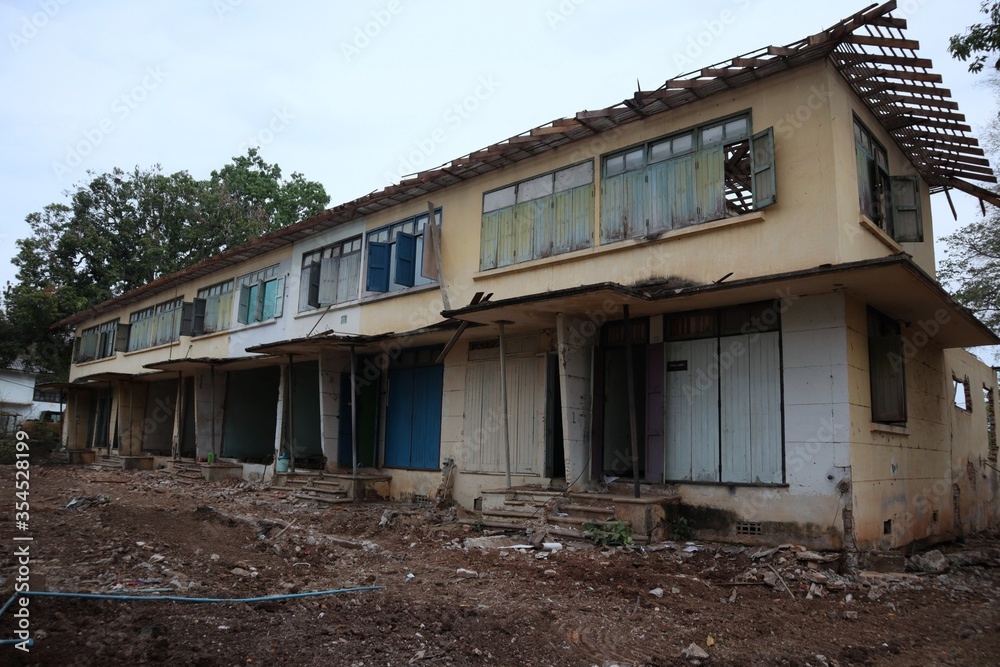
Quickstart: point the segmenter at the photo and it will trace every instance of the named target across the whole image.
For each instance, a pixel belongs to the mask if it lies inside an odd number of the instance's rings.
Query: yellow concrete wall
[[[856,543],[861,548],[894,548],[919,540],[935,541],[952,532],[949,414],[951,384],[944,381],[947,370],[943,351],[930,345],[906,347],[904,356],[907,403],[907,420],[905,428],[882,427],[871,422],[871,397],[868,352],[866,306],[857,299],[847,298],[849,387],[851,407],[851,462],[853,485],[853,507]],[[903,328],[902,335],[906,341],[920,340],[914,328]],[[891,530],[886,534],[885,521],[891,521]]]
[[[832,154],[835,177],[828,180],[824,187],[833,187],[837,199],[839,230],[839,260],[845,262],[890,255],[902,252],[912,255],[915,262],[931,275],[935,275],[934,239],[929,189],[927,183],[920,178],[921,209],[924,237],[923,243],[898,243],[878,234],[859,223],[860,209],[855,142],[853,131],[853,120],[856,115],[885,148],[888,156],[890,176],[916,175],[916,170],[889,134],[842,77],[828,68],[827,82],[829,86],[832,128]]]
[[[808,105],[816,99],[829,72],[826,63],[817,63],[730,93],[722,94],[559,148],[432,194],[429,198],[442,209],[443,263],[451,307],[465,306],[476,291],[495,292],[494,300],[609,280],[625,284],[672,276],[705,284],[732,270],[736,279],[816,266],[838,260],[837,197],[828,185],[835,166],[829,104],[820,104],[812,111]],[[480,273],[479,266],[483,193],[590,158],[595,162],[595,210],[600,212],[600,156],[632,145],[743,111],[751,111],[753,132],[775,127],[778,203],[747,219],[728,219],[671,231],[655,242],[628,240]],[[398,330],[432,320],[441,306],[440,293],[435,292],[399,293],[364,304],[361,331]],[[368,216],[367,231],[425,211],[427,202],[421,199]],[[805,123],[793,120],[795,109],[809,110]],[[599,215],[595,215],[594,239],[599,239]]]
[[[951,470],[953,489],[957,488],[956,507],[954,525],[956,533],[962,535],[985,530],[995,525],[998,519],[997,500],[1000,496],[1000,476],[995,455],[990,459],[987,425],[987,405],[983,387],[992,390],[994,397],[994,413],[996,404],[997,379],[994,371],[964,350],[948,350],[945,354],[945,370],[950,381],[952,373],[961,380],[968,378],[972,400],[967,411],[953,404],[949,406],[951,433]]]

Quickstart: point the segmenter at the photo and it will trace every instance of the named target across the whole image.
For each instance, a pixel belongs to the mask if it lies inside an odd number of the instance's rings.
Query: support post
[[[351,398],[350,402],[351,408],[351,433],[352,455],[352,473],[355,477],[358,473],[358,439],[357,416],[357,375],[356,352],[354,345],[350,346],[350,384]]]
[[[288,354],[288,378],[287,401],[288,423],[288,445],[289,467],[289,472],[295,472],[296,459],[295,458],[295,429],[294,400],[294,383],[293,354]]]
[[[504,442],[506,489],[511,489],[511,460],[507,393],[506,362],[506,344],[504,327],[507,322],[502,320],[497,322],[499,330],[499,339],[500,349],[499,353],[500,367],[501,421]]]
[[[183,423],[182,417],[183,401],[183,384],[184,386],[182,372],[178,371],[178,385],[175,400],[174,420],[171,441],[172,459],[176,461],[180,459],[180,433]]]
[[[634,482],[634,498],[640,498],[639,457],[637,426],[636,402],[634,379],[632,332],[630,320],[629,305],[623,305],[626,351],[626,364],[629,406],[631,453]]]
[[[128,419],[129,435],[128,439],[129,443],[129,453],[131,454],[135,451],[134,444],[134,427],[133,423],[134,415],[134,379],[129,379],[129,419]]]
[[[216,400],[215,366],[213,363],[210,367],[211,397],[211,451],[212,459],[217,458],[216,443]]]

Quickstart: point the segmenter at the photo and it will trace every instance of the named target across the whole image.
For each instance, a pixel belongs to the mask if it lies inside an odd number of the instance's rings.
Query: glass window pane
[[[619,155],[607,159],[605,166],[605,171],[606,175],[610,176],[624,171],[624,155]]]
[[[546,175],[525,181],[518,185],[517,192],[517,202],[519,203],[536,199],[546,196],[551,195],[553,191],[553,177],[550,173]]]
[[[654,144],[650,148],[650,161],[653,162],[659,161],[668,158],[671,154],[671,140],[667,140]]]
[[[747,134],[747,120],[745,117],[729,121],[725,125],[725,135],[727,139],[737,138]]]
[[[636,169],[642,166],[644,161],[643,158],[644,149],[640,148],[630,152],[625,155],[625,166],[626,170]]]
[[[511,186],[485,194],[483,212],[489,212],[510,206],[515,205],[515,186]]]
[[[693,134],[689,133],[675,138],[672,141],[672,153],[677,154],[689,151],[693,146]]]
[[[709,144],[721,141],[724,136],[723,125],[717,125],[701,130],[701,138],[702,144]]]
[[[591,183],[593,182],[593,162],[587,162],[560,171],[555,174],[555,184],[554,189],[556,193]]]

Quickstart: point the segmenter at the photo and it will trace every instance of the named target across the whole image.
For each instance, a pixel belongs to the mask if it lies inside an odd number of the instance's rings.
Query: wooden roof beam
[[[929,120],[921,118],[908,117],[894,123],[886,123],[886,127],[891,131],[898,131],[912,127],[934,127],[944,129],[948,129],[959,132],[971,132],[971,127],[967,125],[941,121]]]
[[[898,117],[903,116],[910,117],[927,118],[939,120],[950,120],[958,122],[965,122],[967,117],[963,114],[950,112],[951,111],[936,111],[903,107],[897,107],[885,110],[884,116],[889,117]]]
[[[911,133],[913,137],[922,138],[926,138],[936,140],[946,140],[950,143],[959,144],[965,144],[971,146],[979,146],[979,141],[973,137],[967,137],[963,135],[953,135],[930,131],[916,131]]]
[[[869,68],[863,68],[864,74],[855,76],[856,81],[868,81],[879,78],[907,81],[934,83],[942,83],[942,79],[941,75],[930,72],[910,72],[893,69]],[[849,76],[854,76],[854,72],[846,69]]]
[[[845,42],[858,45],[888,48],[907,49],[917,51],[920,47],[919,41],[915,40],[907,39],[886,37],[870,35],[853,34],[844,39]]]
[[[874,63],[893,66],[911,67],[918,68],[929,68],[933,67],[933,62],[929,59],[904,56],[894,56],[878,54],[860,53],[846,53],[837,51],[833,56],[845,62],[854,64],[861,63]]]
[[[862,91],[861,95],[867,97],[869,94],[879,92],[903,92],[918,93],[927,96],[944,98],[948,98],[952,97],[950,89],[940,88],[932,86],[923,86],[911,84],[884,82],[876,82],[870,81],[852,81],[852,83],[858,86],[870,89],[869,92]]]

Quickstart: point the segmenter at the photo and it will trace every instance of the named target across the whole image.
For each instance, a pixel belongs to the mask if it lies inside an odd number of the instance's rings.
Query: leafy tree
[[[993,209],[990,214],[944,238],[947,248],[946,255],[940,264],[938,275],[942,282],[948,284],[956,299],[975,312],[980,319],[995,331],[1000,332],[1000,211]]]
[[[0,363],[20,355],[63,376],[68,372],[70,331],[49,331],[52,324],[78,311],[124,293],[218,253],[322,211],[329,199],[322,185],[294,172],[289,180],[282,180],[280,167],[266,163],[254,147],[202,181],[184,171],[164,175],[160,166],[99,174],[89,172],[86,180],[67,193],[68,203],[53,203],[26,217],[32,234],[17,241],[18,253],[12,260],[18,271],[16,284],[7,284],[0,306]]]
[[[952,56],[964,62],[973,59],[968,68],[972,72],[977,73],[981,71],[990,55],[1000,51],[1000,2],[982,2],[980,8],[982,13],[986,14],[990,19],[989,23],[978,23],[970,26],[965,34],[952,36],[950,40],[949,51]],[[1000,70],[1000,58],[994,64],[995,69]]]

